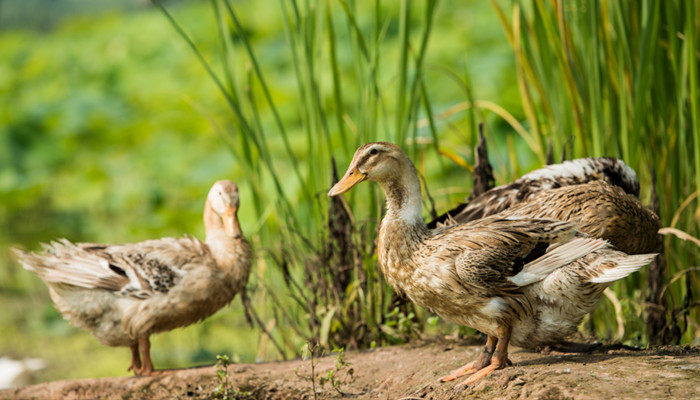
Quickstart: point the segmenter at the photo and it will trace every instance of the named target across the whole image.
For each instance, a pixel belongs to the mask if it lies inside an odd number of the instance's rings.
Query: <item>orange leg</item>
[[[152,374],[154,369],[150,355],[150,341],[148,337],[143,338],[139,338],[139,346],[141,354],[143,358],[143,366],[139,374],[143,376],[148,376]]]
[[[134,343],[136,344],[134,344],[130,346],[131,354],[131,364],[127,370],[128,371],[132,371],[137,375],[138,375],[140,370],[141,370],[142,365],[140,355],[138,349],[138,344]]]
[[[504,326],[499,327],[499,336],[495,355],[488,366],[480,369],[464,381],[457,385],[455,389],[464,389],[473,383],[486,376],[496,370],[501,369],[508,365],[512,364],[507,356],[507,351],[511,333],[510,327],[504,325]]]
[[[449,382],[467,374],[473,373],[487,366],[491,363],[491,359],[498,342],[498,337],[494,336],[488,336],[487,342],[483,350],[478,359],[452,371],[446,376],[440,378],[440,382]]]

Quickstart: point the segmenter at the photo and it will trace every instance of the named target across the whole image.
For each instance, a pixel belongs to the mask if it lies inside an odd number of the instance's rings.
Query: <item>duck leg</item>
[[[512,363],[507,356],[507,351],[512,329],[508,326],[502,325],[499,329],[499,336],[495,354],[489,365],[480,369],[464,381],[457,385],[455,389],[463,389],[496,370],[501,369],[508,365],[512,365]]]
[[[489,335],[485,346],[478,359],[452,371],[446,376],[440,378],[440,382],[449,382],[467,374],[473,373],[486,367],[491,363],[492,356],[496,348],[498,341],[498,337]]]
[[[154,369],[150,355],[150,341],[148,336],[144,338],[139,338],[139,345],[140,351],[143,357],[143,365],[141,369],[138,374],[142,376],[150,376],[153,372]]]
[[[139,371],[141,370],[142,366],[141,360],[138,348],[138,343],[135,343],[130,346],[131,354],[131,364],[127,370],[128,371],[133,371],[137,375],[139,375]]]

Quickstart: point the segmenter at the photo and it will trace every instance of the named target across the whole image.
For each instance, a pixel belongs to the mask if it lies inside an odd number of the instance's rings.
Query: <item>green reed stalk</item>
[[[511,22],[498,2],[493,1],[515,53],[519,87],[530,130],[537,139],[536,143],[528,142],[532,151],[543,160],[542,143],[551,140],[559,148],[573,133],[576,137],[576,157],[609,155],[622,158],[636,170],[642,182],[643,195],[649,192],[650,167],[654,167],[659,177],[657,191],[660,198],[662,219],[668,226],[681,204],[700,188],[700,156],[698,114],[699,95],[697,74],[699,60],[697,48],[699,18],[694,2],[652,0],[639,2],[522,0],[514,3]],[[698,251],[675,240],[667,239],[668,274],[672,275],[693,264]],[[644,274],[637,274],[614,285],[619,298],[639,298],[639,291],[644,292]],[[672,303],[668,314],[676,324],[682,324],[678,311],[681,303],[690,293],[679,279],[668,289],[668,296]],[[675,221],[679,228],[694,236],[698,235],[697,215],[686,209]],[[605,330],[610,323],[612,309],[607,309],[594,323]],[[697,307],[683,313],[698,316]],[[692,337],[692,326],[683,337]]]
[[[220,80],[199,49],[165,8],[157,4],[180,35],[188,44],[223,94],[235,118],[239,146],[232,145],[232,150],[252,180],[257,213],[268,220],[266,225],[277,227],[275,235],[264,236],[261,244],[288,284],[285,289],[297,311],[286,313],[284,321],[271,334],[276,337],[307,332],[325,345],[344,345],[354,335],[360,334],[357,323],[364,320],[362,347],[374,342],[396,341],[386,318],[405,318],[388,309],[392,293],[382,278],[374,259],[374,238],[383,203],[377,188],[367,185],[369,197],[350,192],[348,210],[362,210],[360,220],[335,207],[326,215],[329,203],[324,194],[331,185],[331,157],[339,149],[337,168],[344,169],[358,144],[381,137],[392,139],[406,147],[406,137],[414,139],[408,147],[409,152],[416,148],[416,123],[419,107],[425,109],[431,122],[430,131],[437,146],[438,132],[433,120],[430,98],[423,81],[423,67],[437,2],[429,0],[418,25],[410,1],[404,1],[399,15],[386,14],[378,0],[372,6],[368,20],[365,6],[354,1],[324,2],[279,1],[281,24],[286,35],[289,65],[294,71],[298,102],[293,113],[280,109],[274,93],[270,69],[262,62],[253,37],[249,36],[237,9],[239,5],[228,0],[211,0],[218,29],[224,74]],[[263,317],[277,314],[278,307],[290,307],[289,300],[272,294],[280,285],[263,285],[271,296],[256,295]],[[391,23],[399,23],[399,63],[380,63],[387,48],[387,31]],[[264,191],[271,181],[276,188],[278,200],[286,205],[267,217],[263,214],[271,204]],[[339,276],[346,276],[351,267],[351,280],[339,286]],[[338,230],[331,224],[346,224],[350,230]],[[292,173],[296,183],[283,179]],[[244,73],[240,66],[245,63],[251,66]],[[397,76],[387,82],[379,76]],[[398,92],[398,99],[384,94]],[[353,54],[349,63],[342,55]]]

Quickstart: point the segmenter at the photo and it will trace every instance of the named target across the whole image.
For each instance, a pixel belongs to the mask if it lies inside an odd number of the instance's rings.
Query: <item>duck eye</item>
[[[370,154],[372,155],[376,155],[378,152],[379,151],[375,148],[373,148],[370,150]]]

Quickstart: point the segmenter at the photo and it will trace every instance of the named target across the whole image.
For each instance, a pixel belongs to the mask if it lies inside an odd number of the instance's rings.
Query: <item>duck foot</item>
[[[491,364],[491,359],[497,343],[498,343],[498,338],[494,336],[488,336],[487,342],[482,352],[477,360],[451,371],[448,375],[444,376],[439,379],[440,382],[449,382],[468,374],[474,373],[486,367]]]
[[[448,375],[444,376],[439,379],[440,382],[447,382],[452,381],[462,376],[475,372],[480,369],[475,366],[479,364],[479,361],[477,360],[451,371]]]
[[[464,390],[470,385],[493,372],[499,369],[505,368],[508,365],[512,365],[512,363],[507,357],[502,361],[498,358],[498,354],[489,365],[476,371],[464,381],[455,386],[456,390],[460,391]]]
[[[464,381],[454,387],[458,390],[463,390],[475,382],[496,370],[504,368],[508,365],[512,365],[512,363],[508,358],[507,351],[511,333],[511,328],[505,325],[499,326],[499,337],[488,336],[487,345],[484,350],[483,357],[491,349],[491,353],[485,358],[481,358],[476,362],[488,360],[491,362],[481,368],[467,371],[465,373],[474,373]],[[495,354],[492,359],[493,347],[491,346],[495,346]]]

